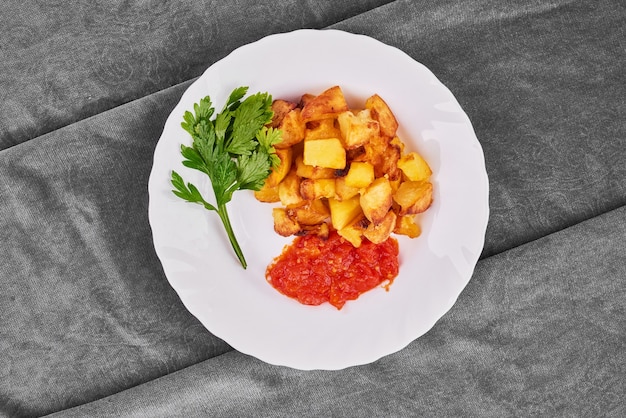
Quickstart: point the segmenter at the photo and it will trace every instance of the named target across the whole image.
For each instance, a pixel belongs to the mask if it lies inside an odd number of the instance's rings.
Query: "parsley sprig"
[[[258,190],[262,187],[272,168],[280,165],[280,160],[275,152],[274,145],[281,141],[281,131],[267,126],[274,114],[271,108],[272,96],[267,93],[257,93],[244,99],[249,87],[240,87],[233,90],[221,112],[213,118],[215,111],[209,95],[194,104],[194,112],[186,111],[181,125],[192,137],[192,146],[181,145],[184,166],[201,171],[209,176],[215,197],[215,204],[209,203],[195,185],[186,182],[175,170],[171,174],[171,182],[175,189],[173,193],[185,201],[202,205],[208,210],[217,211],[231,244],[243,268],[248,266],[232,229],[226,206],[231,200],[234,192],[238,190]]]

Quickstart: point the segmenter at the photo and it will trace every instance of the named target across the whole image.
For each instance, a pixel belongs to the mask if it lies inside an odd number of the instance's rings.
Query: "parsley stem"
[[[232,228],[226,206],[226,204],[218,204],[218,209],[217,211],[219,215],[227,234],[232,247],[236,254],[243,268],[246,269],[247,267],[247,263],[233,231]]]

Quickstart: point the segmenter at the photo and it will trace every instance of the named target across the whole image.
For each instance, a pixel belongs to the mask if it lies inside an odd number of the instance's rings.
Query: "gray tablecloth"
[[[142,1],[110,2],[8,1],[0,9],[0,416],[57,416],[626,416],[626,6],[619,0],[489,1],[300,1],[162,2]],[[147,182],[153,151],[166,119],[185,89],[205,68],[240,46],[269,34],[304,28],[329,28],[364,34],[399,48],[428,67],[453,92],[471,120],[484,151],[490,183],[490,216],[483,253],[470,282],[453,308],[426,334],[404,349],[370,364],[337,371],[302,371],[270,365],[236,351],[206,330],[185,308],[169,284],[154,251],[147,215]]]

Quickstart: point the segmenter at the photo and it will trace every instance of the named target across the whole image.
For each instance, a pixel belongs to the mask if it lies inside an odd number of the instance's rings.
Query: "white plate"
[[[211,332],[238,350],[270,363],[301,369],[338,369],[371,362],[401,349],[426,332],[450,309],[470,279],[483,246],[488,216],[488,183],[482,150],[468,118],[448,89],[426,68],[401,51],[368,37],[334,30],[301,30],[270,36],[238,49],[212,66],[186,91],[168,119],[155,150],[153,167],[149,181],[149,220],[152,228],[155,248],[168,279],[189,311]],[[182,166],[180,143],[190,144],[190,137],[180,126],[184,112],[207,94],[219,111],[233,88],[249,85],[249,92],[269,92],[276,98],[298,100],[303,93],[319,93],[334,85],[340,85],[351,106],[362,105],[366,98],[377,92],[390,106],[400,123],[399,135],[409,149],[423,154],[433,169],[434,205],[421,217],[422,235],[414,240],[400,238],[400,273],[388,291],[377,288],[348,303],[340,311],[327,304],[315,307],[303,305],[278,293],[265,281],[265,268],[292,239],[281,238],[274,232],[270,205],[257,202],[250,191],[237,192],[228,207],[233,227],[248,262],[248,270],[243,270],[233,252],[216,214],[174,197],[169,179],[173,169],[212,198],[206,175]]]

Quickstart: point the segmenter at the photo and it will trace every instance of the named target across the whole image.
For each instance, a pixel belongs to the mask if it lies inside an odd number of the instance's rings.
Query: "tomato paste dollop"
[[[357,249],[333,230],[326,239],[313,234],[296,237],[291,245],[285,247],[280,256],[276,257],[266,270],[266,278],[273,287],[285,295],[307,305],[318,305],[328,302],[339,310],[347,301],[356,299],[363,293],[383,284],[390,285],[399,272],[399,249],[397,240],[391,237],[379,245],[365,239]]]

